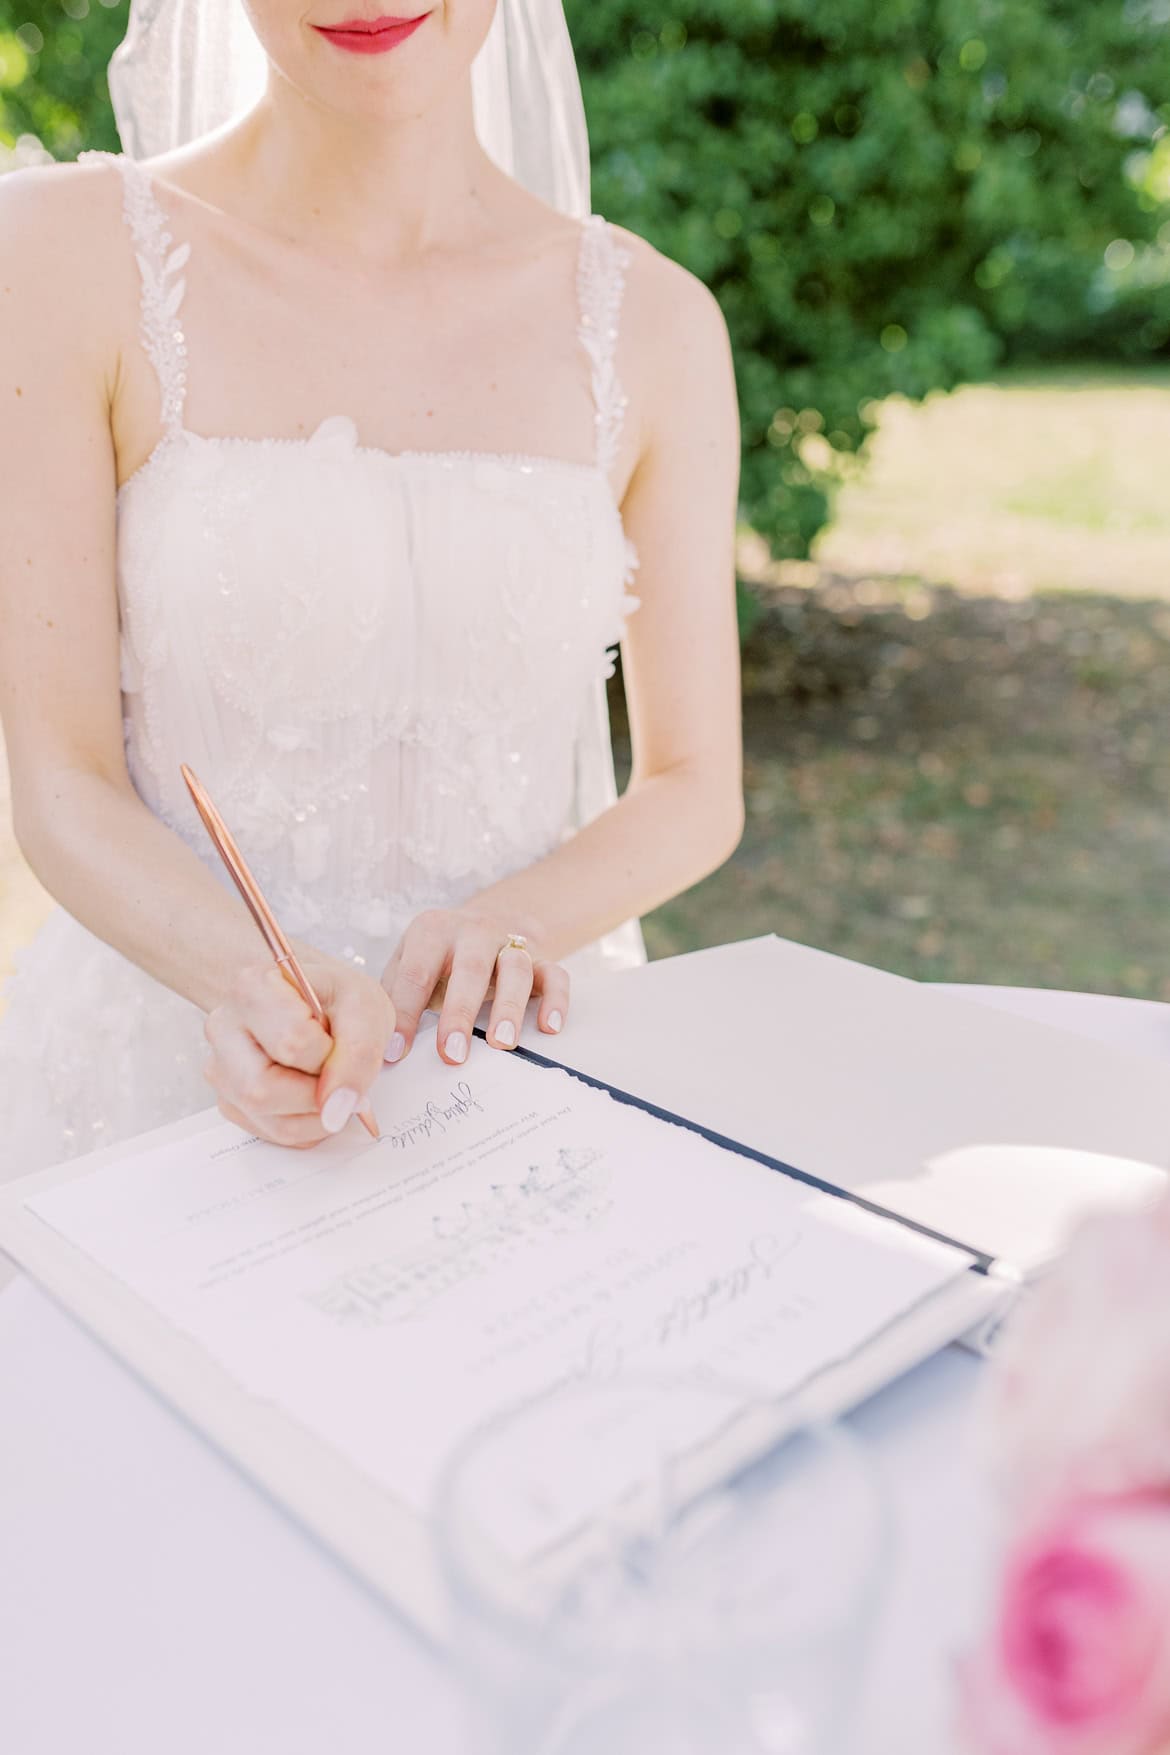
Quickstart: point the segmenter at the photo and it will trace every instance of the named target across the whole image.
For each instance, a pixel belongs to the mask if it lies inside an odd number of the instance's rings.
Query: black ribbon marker
[[[853,1191],[835,1184],[629,1092],[623,1090],[603,1080],[522,1046],[507,1051],[539,1067],[561,1070],[585,1084],[606,1092],[617,1101],[642,1110],[660,1120],[684,1127],[719,1147],[733,1152],[828,1195],[841,1199],[867,1212],[895,1223],[924,1237],[970,1256],[969,1270],[988,1277],[998,1271],[998,1263],[994,1256],[872,1201]],[[475,1025],[473,1034],[487,1041],[486,1030]]]

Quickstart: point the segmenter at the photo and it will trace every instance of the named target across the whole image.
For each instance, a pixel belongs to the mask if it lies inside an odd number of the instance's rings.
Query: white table
[[[458,1755],[462,1742],[456,1706],[443,1664],[377,1600],[33,1285],[20,1278],[0,1297],[0,1748],[13,1755],[315,1755],[349,1746],[414,1755]],[[953,1745],[947,1726],[947,1662],[970,1617],[985,1514],[972,1459],[969,1433],[980,1369],[974,1357],[952,1348],[902,1379],[852,1415],[892,1493],[898,1551],[864,1688],[862,1755],[944,1755]],[[983,988],[971,997],[1149,1052],[1170,1053],[1170,1006]]]

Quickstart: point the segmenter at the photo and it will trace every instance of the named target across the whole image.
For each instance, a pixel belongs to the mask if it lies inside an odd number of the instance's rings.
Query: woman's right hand
[[[383,1064],[384,1051],[395,1028],[395,1009],[379,981],[337,958],[299,956],[299,961],[327,1016],[332,1036],[315,1020],[307,1004],[273,961],[259,961],[242,966],[227,998],[206,1014],[204,1032],[210,1050],[204,1074],[217,1093],[219,1110],[226,1118],[269,1142],[307,1149],[342,1129],[367,1094]]]

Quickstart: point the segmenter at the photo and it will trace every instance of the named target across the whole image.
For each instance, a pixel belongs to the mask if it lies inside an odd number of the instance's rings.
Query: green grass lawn
[[[1025,592],[1085,590],[1150,598],[1170,593],[1170,370],[1137,374],[1065,371],[1038,378],[1016,375],[931,398],[918,407],[893,398],[885,404],[876,443],[863,478],[841,491],[833,524],[819,540],[815,558],[831,572],[909,576],[997,595]]]
[[[747,829],[740,850],[724,869],[646,920],[652,955],[772,931],[917,977],[1062,986],[1170,999],[1170,372],[1137,376],[1064,374],[967,388],[917,408],[887,404],[867,476],[843,491],[813,566],[766,568],[765,613],[745,655]]]

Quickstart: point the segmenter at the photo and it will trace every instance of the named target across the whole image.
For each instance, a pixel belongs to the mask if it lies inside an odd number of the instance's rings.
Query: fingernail
[[[322,1125],[328,1133],[334,1134],[340,1132],[354,1113],[359,1100],[359,1093],[349,1088],[341,1087],[334,1091],[326,1101],[322,1108],[320,1117]]]
[[[390,1040],[384,1052],[384,1060],[389,1063],[393,1063],[402,1058],[406,1047],[406,1041],[404,1035],[399,1031],[395,1031]]]
[[[450,1059],[460,1063],[466,1058],[468,1050],[467,1040],[463,1032],[452,1032],[445,1040],[445,1052]]]
[[[494,1032],[495,1040],[507,1046],[513,1046],[517,1037],[514,1025],[510,1020],[503,1020],[497,1026]]]
[[[558,1010],[554,1010],[549,1013],[546,1021],[548,1030],[552,1032],[558,1032],[562,1028],[563,1020],[562,1013]]]

